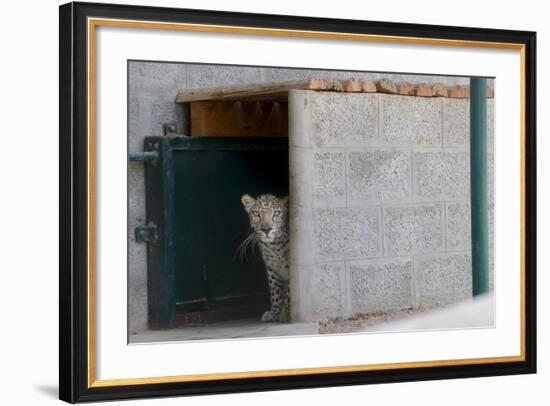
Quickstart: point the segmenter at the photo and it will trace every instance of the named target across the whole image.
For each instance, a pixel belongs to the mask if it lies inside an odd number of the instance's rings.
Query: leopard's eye
[[[252,210],[252,214],[255,216],[256,216],[260,213],[259,212],[257,209],[253,209],[255,210]]]
[[[276,209],[275,211],[274,209],[274,215],[278,215],[277,216],[281,214],[281,210],[280,209]]]

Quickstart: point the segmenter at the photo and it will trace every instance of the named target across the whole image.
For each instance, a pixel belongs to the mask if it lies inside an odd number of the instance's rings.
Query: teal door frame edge
[[[175,211],[174,188],[175,184],[172,147],[168,137],[146,137],[144,141],[144,152],[157,152],[157,159],[145,162],[146,217],[146,226],[155,231],[154,238],[149,238],[147,245],[147,286],[148,308],[148,327],[153,330],[165,328],[171,325],[174,317],[175,295],[175,256],[174,247],[175,232],[172,221]]]

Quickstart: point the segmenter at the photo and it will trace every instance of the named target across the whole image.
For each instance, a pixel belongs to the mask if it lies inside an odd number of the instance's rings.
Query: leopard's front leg
[[[275,322],[279,321],[284,322],[289,322],[288,290],[288,284],[283,281],[272,271],[268,269],[267,273],[268,275],[268,282],[270,293],[270,298],[271,308],[262,315],[261,321],[266,322]]]

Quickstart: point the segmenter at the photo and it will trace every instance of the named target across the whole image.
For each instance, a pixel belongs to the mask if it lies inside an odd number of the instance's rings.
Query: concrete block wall
[[[339,71],[254,67],[135,61],[128,61],[128,152],[142,151],[144,137],[152,135],[162,135],[162,124],[175,121],[178,133],[183,133],[188,126],[183,108],[174,102],[177,93],[183,89],[309,78],[313,76],[325,78],[347,79],[352,78],[375,80],[386,78],[397,82],[406,80],[412,83],[433,83],[440,82],[446,85],[468,84],[468,78]],[[129,302],[129,333],[136,333],[147,329],[147,268],[146,247],[144,243],[136,243],[134,239],[134,229],[145,221],[145,195],[143,166],[138,163],[130,163],[128,169],[128,198],[129,202],[128,243],[129,257],[128,288]],[[368,178],[361,174],[362,169],[356,168],[357,175],[354,179],[354,189],[348,188],[343,181],[345,177],[344,164],[348,158],[337,151],[331,155],[331,151],[323,151],[330,159],[316,156],[317,162],[324,162],[314,167],[318,173],[315,179],[321,180],[315,188],[318,199],[361,199],[372,192],[381,194],[376,199],[397,199],[401,193],[408,194],[410,184],[401,179],[410,173],[410,161],[403,158],[410,152],[405,148],[394,162],[387,156],[387,165],[394,165],[401,175],[400,182],[389,176],[383,183],[384,171],[374,167],[372,177],[379,177],[379,185],[385,184],[385,188],[378,192],[369,187]],[[348,113],[347,121],[356,128],[356,134],[351,135],[360,145],[363,138],[378,136],[377,119],[374,115],[378,114],[378,106],[354,106],[354,99],[350,98],[348,102],[364,120],[360,124]],[[336,286],[330,281],[339,276],[337,265],[317,269],[319,275],[318,286]],[[453,132],[444,132],[449,138],[448,143],[463,145],[468,136],[468,129],[452,125]],[[326,121],[323,136],[329,143],[338,133],[338,125]],[[334,309],[335,294],[326,294],[327,304],[316,304]],[[310,160],[300,162],[306,169],[313,162],[314,156],[301,157]],[[457,112],[456,117],[458,124],[464,126],[461,116]],[[464,104],[460,114],[467,115],[467,104]],[[354,161],[360,166],[363,160],[355,156]],[[332,105],[326,104],[318,107],[330,110]],[[344,283],[337,285],[344,290]],[[395,191],[396,182],[400,183]]]
[[[429,98],[381,94],[319,92],[294,90],[289,98],[291,287],[291,310],[293,320],[313,320],[411,308],[444,305],[471,297],[472,288],[470,238],[469,119],[469,99]],[[490,188],[492,188],[493,99],[489,99],[488,120]],[[489,190],[490,226],[492,226],[493,192]]]

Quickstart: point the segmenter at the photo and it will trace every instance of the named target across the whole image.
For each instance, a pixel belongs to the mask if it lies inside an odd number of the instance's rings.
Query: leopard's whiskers
[[[256,235],[256,232],[253,232],[247,236],[239,245],[235,253],[235,256],[238,255],[241,262],[245,262],[248,261],[247,251],[250,246],[253,254],[255,257],[255,247],[257,246],[258,242]]]

